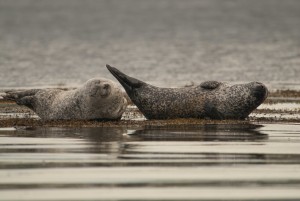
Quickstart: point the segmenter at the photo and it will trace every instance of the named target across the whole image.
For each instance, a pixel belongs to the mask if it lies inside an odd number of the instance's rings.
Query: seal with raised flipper
[[[151,85],[137,79],[131,77],[123,73],[117,69],[109,65],[106,65],[108,69],[124,88],[130,98],[147,119],[163,119],[186,118],[197,118],[220,119],[244,119],[265,100],[268,94],[267,88],[264,84],[257,82],[252,82],[244,84],[240,84],[230,85],[226,83],[215,81],[206,81],[197,86],[178,88],[162,88]]]
[[[42,120],[72,120],[70,119],[78,120],[116,120],[120,119],[127,106],[127,101],[121,88],[114,82],[108,79],[102,78],[94,78],[89,80],[82,86],[78,88],[70,90],[56,89],[34,89],[22,91],[14,91],[6,92],[4,99],[12,100],[16,101],[17,104],[26,106],[33,110]]]

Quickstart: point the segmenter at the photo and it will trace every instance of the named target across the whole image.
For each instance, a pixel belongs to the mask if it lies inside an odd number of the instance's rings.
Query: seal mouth
[[[144,83],[141,81],[126,75],[126,74],[123,73],[116,68],[111,66],[107,64],[106,66],[107,68],[116,79],[117,79],[127,92],[129,92],[136,88],[137,88],[141,87]]]

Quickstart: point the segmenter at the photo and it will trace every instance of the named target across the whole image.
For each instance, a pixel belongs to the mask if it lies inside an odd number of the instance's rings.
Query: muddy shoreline
[[[192,119],[157,120],[146,120],[136,107],[130,104],[120,121],[90,121],[68,120],[44,121],[40,119],[29,109],[23,106],[19,106],[12,101],[0,100],[0,127],[19,127],[27,129],[31,127],[126,127],[130,128],[149,127],[189,127],[201,125],[210,125],[214,124],[223,125],[232,125],[236,124],[243,125],[266,123],[300,123],[300,91],[286,90],[278,90],[270,93],[266,101],[245,120],[224,120]],[[295,108],[286,108],[280,107],[280,104],[286,104],[286,103],[295,105]],[[285,114],[291,116],[287,118],[281,118]],[[271,108],[275,105],[279,105],[279,108]]]

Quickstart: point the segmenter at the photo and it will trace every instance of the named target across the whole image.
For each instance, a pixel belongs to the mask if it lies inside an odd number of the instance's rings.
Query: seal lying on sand
[[[41,119],[48,120],[68,119],[89,120],[110,120],[120,119],[127,106],[127,101],[122,90],[118,87],[116,83],[110,80],[102,78],[100,79],[95,78],[87,81],[82,87],[68,91],[60,89],[36,89],[13,92],[7,92],[3,99],[15,100],[17,104],[26,106],[33,110]]]
[[[108,70],[112,73],[125,89],[129,97],[144,115],[148,119],[163,119],[186,118],[199,118],[222,119],[244,119],[266,99],[268,92],[267,88],[261,83],[257,82],[253,82],[245,84],[237,84],[231,86],[225,83],[214,81],[210,81],[204,82],[197,86],[181,88],[162,88],[156,87],[126,75],[115,68],[107,65]]]

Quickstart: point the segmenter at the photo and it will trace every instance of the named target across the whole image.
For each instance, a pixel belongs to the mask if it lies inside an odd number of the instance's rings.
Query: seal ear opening
[[[123,73],[116,68],[111,66],[107,64],[106,66],[107,68],[112,74],[120,83],[124,88],[127,92],[128,89],[130,91],[134,89],[134,88],[138,88],[142,86],[145,83],[139,80],[126,75],[126,74]]]

